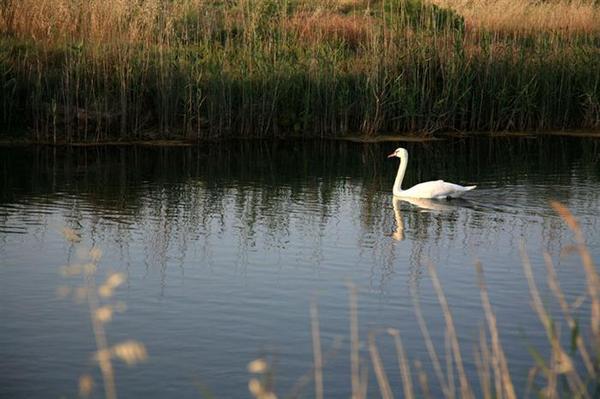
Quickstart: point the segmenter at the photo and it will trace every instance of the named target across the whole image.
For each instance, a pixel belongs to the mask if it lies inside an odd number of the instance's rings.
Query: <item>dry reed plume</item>
[[[106,324],[112,321],[114,313],[122,313],[125,309],[125,303],[118,301],[112,300],[115,290],[125,282],[125,276],[121,273],[110,273],[103,283],[98,287],[96,283],[96,277],[97,267],[102,257],[102,252],[98,247],[93,247],[88,250],[80,246],[77,250],[80,262],[62,267],[61,272],[65,278],[83,278],[83,285],[79,286],[64,285],[58,288],[58,295],[63,298],[71,296],[78,302],[87,302],[89,310],[96,346],[96,351],[93,355],[93,360],[100,369],[106,399],[117,399],[117,393],[113,363],[114,359],[118,359],[131,366],[147,360],[148,355],[145,346],[136,340],[129,340],[114,344],[109,344],[106,331]],[[79,377],[79,397],[89,397],[92,393],[95,383],[94,379],[88,372]],[[81,240],[81,235],[71,228],[63,228],[63,234],[66,240],[73,245],[78,244]]]
[[[567,325],[574,346],[568,351],[559,336],[560,321],[551,317],[542,299],[533,275],[532,267],[526,252],[522,248],[522,258],[524,274],[529,286],[533,309],[539,318],[546,335],[550,354],[548,359],[537,358],[535,366],[530,369],[526,397],[531,393],[533,381],[537,379],[546,383],[536,391],[537,396],[546,398],[575,397],[588,398],[595,397],[598,371],[598,350],[600,343],[600,299],[598,295],[600,286],[596,269],[577,221],[564,205],[553,201],[552,206],[563,219],[575,236],[575,244],[564,249],[569,252],[576,251],[581,258],[587,284],[587,292],[573,304],[568,303],[558,281],[552,259],[548,253],[544,253],[548,285],[562,312],[562,319]],[[474,359],[477,370],[478,381],[470,381],[464,367],[460,342],[455,331],[453,318],[435,267],[430,264],[428,269],[445,321],[445,352],[446,363],[442,363],[431,338],[417,298],[414,303],[415,313],[429,354],[433,372],[439,384],[441,395],[446,398],[471,398],[476,397],[513,399],[517,397],[510,370],[509,362],[505,355],[496,319],[489,297],[481,263],[476,263],[477,274],[486,328],[481,328],[479,343],[474,352]],[[408,398],[421,397],[432,398],[432,387],[429,377],[420,362],[416,361],[412,372],[398,329],[387,329],[388,334],[393,338],[401,379],[401,387],[392,386],[382,361],[376,338],[379,334],[374,331],[369,332],[366,341],[370,363],[375,375],[381,397],[387,399],[399,396]],[[358,312],[356,286],[349,285],[350,304],[351,372],[352,397],[361,398],[366,397],[366,380],[358,376],[367,372],[368,365],[363,362],[358,351]],[[323,393],[321,359],[317,308],[313,302],[311,313],[315,365],[314,370],[319,370],[314,379],[317,397]],[[590,331],[588,343],[586,339],[587,334],[574,319],[573,310],[586,300],[591,302],[589,323]],[[417,393],[414,388],[413,371],[421,388],[421,392]],[[473,386],[478,387],[477,396],[473,390]]]

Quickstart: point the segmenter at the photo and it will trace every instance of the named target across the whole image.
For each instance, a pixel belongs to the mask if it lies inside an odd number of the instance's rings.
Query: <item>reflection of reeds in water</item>
[[[59,288],[58,292],[61,297],[67,297],[72,293],[76,301],[86,301],[88,305],[96,344],[96,351],[93,357],[94,362],[98,364],[102,377],[106,399],[117,399],[113,360],[118,359],[130,366],[146,360],[147,354],[145,346],[136,340],[128,340],[113,345],[109,344],[106,332],[106,324],[111,321],[115,312],[124,312],[125,304],[119,301],[112,300],[115,290],[125,282],[125,276],[121,273],[110,273],[100,286],[96,287],[96,273],[98,264],[102,256],[102,251],[95,246],[90,249],[80,248],[78,252],[82,263],[65,265],[61,270],[63,276],[68,277],[84,276],[85,284],[74,289],[70,286],[63,286]],[[83,374],[79,380],[79,394],[83,397],[89,396],[92,392],[94,385],[94,381],[90,374]],[[71,228],[63,228],[64,238],[73,245],[81,242],[81,236]]]

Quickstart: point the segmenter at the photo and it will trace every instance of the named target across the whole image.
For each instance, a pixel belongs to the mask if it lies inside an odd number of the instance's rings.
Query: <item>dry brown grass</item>
[[[185,11],[183,7],[174,5],[171,10],[165,10],[166,4],[160,0],[148,0],[141,2],[122,0],[89,0],[78,2],[67,0],[8,0],[7,6],[0,10],[0,30],[22,39],[32,39],[40,43],[55,43],[76,41],[80,40],[93,44],[111,42],[123,44],[132,43],[154,42],[159,37],[168,33],[170,20],[160,19],[164,15],[176,17]],[[160,27],[165,28],[160,33],[156,30]]]
[[[122,43],[154,42],[171,34],[175,23],[191,11],[208,10],[208,1],[192,0],[171,3],[160,0],[133,1],[121,0],[88,0],[81,2],[66,0],[5,0],[4,6],[0,8],[0,31],[22,38],[31,38],[40,42],[60,40],[83,40],[95,43],[111,41]],[[500,0],[433,0],[440,6],[454,9],[465,18],[469,29],[511,33],[536,32],[542,31],[559,32],[565,34],[578,33],[600,33],[600,8],[591,0],[557,0],[544,2]],[[355,0],[341,0],[331,1],[327,4],[307,0],[290,17],[287,25],[290,29],[298,32],[301,38],[313,42],[323,40],[342,40],[354,46],[363,41],[375,24],[365,11],[374,2]],[[243,9],[247,1],[241,1],[238,11]]]
[[[295,14],[290,18],[287,24],[289,29],[297,33],[300,40],[306,43],[317,43],[325,41],[334,42],[342,42],[351,47],[356,48],[367,39],[370,30],[374,23],[371,17],[363,15],[343,15],[328,11],[320,11],[314,12],[303,12]]]
[[[600,32],[600,9],[593,0],[557,0],[549,1],[513,0],[433,0],[437,5],[454,9],[465,17],[467,25],[470,29],[509,33],[525,33],[545,31],[550,32],[560,32],[566,34],[578,34],[583,33],[590,34]]]

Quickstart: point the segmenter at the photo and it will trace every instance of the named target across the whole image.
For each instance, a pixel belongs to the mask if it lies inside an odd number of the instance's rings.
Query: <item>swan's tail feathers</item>
[[[478,186],[475,185],[471,185],[473,186],[468,186],[464,187],[464,191],[469,191],[474,189]]]

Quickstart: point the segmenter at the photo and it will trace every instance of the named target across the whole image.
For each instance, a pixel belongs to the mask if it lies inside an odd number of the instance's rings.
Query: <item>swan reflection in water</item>
[[[396,226],[396,230],[390,235],[394,240],[401,241],[405,240],[405,227],[401,209],[403,203],[409,204],[417,208],[419,212],[425,212],[448,213],[457,211],[460,208],[473,208],[471,202],[465,199],[457,198],[450,200],[441,199],[443,200],[421,198],[401,197],[393,196],[392,202]]]

